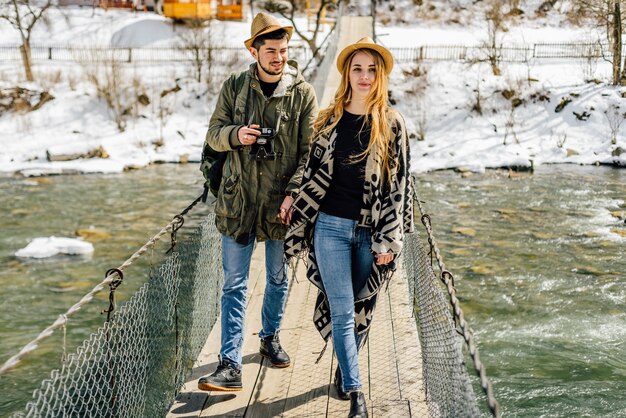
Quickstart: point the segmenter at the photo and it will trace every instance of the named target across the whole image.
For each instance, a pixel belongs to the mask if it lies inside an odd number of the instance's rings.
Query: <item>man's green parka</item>
[[[284,239],[287,229],[278,216],[280,206],[286,196],[299,190],[313,129],[313,123],[317,115],[317,103],[313,87],[305,81],[294,61],[288,61],[281,79],[272,96],[268,98],[264,96],[258,79],[256,63],[252,64],[248,70],[233,74],[223,83],[216,106],[211,118],[205,142],[216,151],[228,151],[215,206],[216,225],[219,232],[232,238],[241,243],[247,243],[249,235],[252,231],[259,241]],[[257,124],[265,128],[275,128],[277,133],[274,139],[275,160],[254,161],[249,158],[251,146],[242,146],[237,137],[238,129],[251,124]]]

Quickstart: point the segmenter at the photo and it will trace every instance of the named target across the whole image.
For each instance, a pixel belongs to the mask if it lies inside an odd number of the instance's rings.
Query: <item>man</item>
[[[315,94],[311,85],[305,82],[294,61],[288,61],[288,42],[294,28],[282,26],[273,16],[260,12],[254,19],[251,26],[251,38],[243,42],[255,61],[248,70],[233,74],[223,83],[206,137],[206,143],[216,151],[228,152],[215,206],[216,226],[222,236],[222,251],[224,275],[223,293],[221,301],[221,345],[219,363],[216,371],[199,379],[198,386],[200,390],[241,391],[242,348],[247,285],[251,257],[256,241],[264,241],[267,273],[266,286],[262,309],[262,328],[260,332],[260,352],[274,367],[289,367],[290,358],[280,345],[279,330],[288,289],[287,268],[283,260],[283,241],[291,215],[291,205],[300,185],[317,108]]]

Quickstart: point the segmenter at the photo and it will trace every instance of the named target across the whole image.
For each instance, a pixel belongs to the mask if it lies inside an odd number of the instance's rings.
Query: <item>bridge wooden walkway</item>
[[[305,276],[305,267],[299,266],[296,281],[291,280],[288,298],[280,335],[282,344],[291,357],[291,367],[282,369],[272,368],[258,352],[259,344],[258,332],[261,327],[261,308],[265,284],[264,247],[261,243],[254,251],[248,290],[245,336],[243,350],[243,391],[234,393],[206,392],[197,389],[197,378],[216,369],[219,349],[220,323],[219,318],[210,334],[190,376],[169,412],[168,417],[342,417],[348,414],[349,402],[339,400],[331,380],[336,366],[331,343],[318,365],[315,361],[324,345],[312,322],[313,306],[317,292]],[[360,353],[361,374],[368,405],[370,417],[428,417],[423,389],[421,353],[415,319],[412,315],[407,282],[400,267],[387,289],[379,298],[368,342]]]

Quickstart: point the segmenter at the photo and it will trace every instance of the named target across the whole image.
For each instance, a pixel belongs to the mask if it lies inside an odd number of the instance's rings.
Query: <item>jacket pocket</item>
[[[222,180],[215,207],[215,214],[218,216],[230,218],[240,218],[242,213],[243,201],[240,179],[238,175],[233,175]]]

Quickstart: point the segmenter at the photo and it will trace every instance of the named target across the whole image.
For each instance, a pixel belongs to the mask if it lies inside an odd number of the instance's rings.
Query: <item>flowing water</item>
[[[2,363],[17,352],[103,280],[108,269],[117,267],[156,234],[201,193],[203,180],[197,164],[173,165],[167,164],[115,175],[58,176],[34,179],[0,178],[0,268],[0,359]],[[0,378],[0,418],[23,408],[43,379],[49,376],[51,369],[59,367],[64,352],[71,353],[107,319],[101,312],[109,308],[108,291],[102,291],[71,318],[65,332],[58,330],[16,368]],[[77,230],[91,228],[96,230],[89,239],[96,249],[91,257],[59,256],[40,260],[15,258],[14,253],[36,237],[74,237]],[[166,233],[154,250],[146,253],[125,271],[124,281],[115,293],[118,302],[128,299],[146,280],[151,266],[155,266],[169,247],[170,235]],[[206,205],[201,203],[184,222],[193,224],[206,209]]]
[[[525,417],[626,417],[626,245],[624,217],[626,194],[626,171],[601,167],[541,166],[534,174],[511,178],[497,171],[466,177],[450,171],[418,175],[418,192],[432,218],[434,231],[448,269],[455,273],[456,285],[467,319],[475,332],[481,355],[505,416]],[[4,362],[103,279],[106,269],[117,267],[201,193],[201,176],[196,165],[162,165],[117,175],[64,176],[35,179],[0,178],[0,272],[0,362]],[[58,331],[14,370],[0,379],[0,417],[22,408],[32,392],[59,362],[64,350],[71,352],[106,319],[99,312],[108,307],[108,292],[104,292],[70,319],[66,332]],[[96,251],[91,257],[58,257],[35,261],[15,258],[14,253],[34,237],[73,236],[76,230],[92,227],[105,233],[91,239]],[[117,297],[123,301],[146,280],[148,270],[168,247],[164,245],[128,271]]]
[[[438,172],[420,176],[418,186],[420,196],[432,217],[433,227],[447,267],[455,276],[457,290],[467,319],[475,332],[481,356],[505,416],[528,417],[626,417],[626,225],[624,221],[626,212],[626,171],[600,167],[552,166],[542,167],[533,174],[509,179],[506,173],[490,172],[465,178],[454,172]]]

